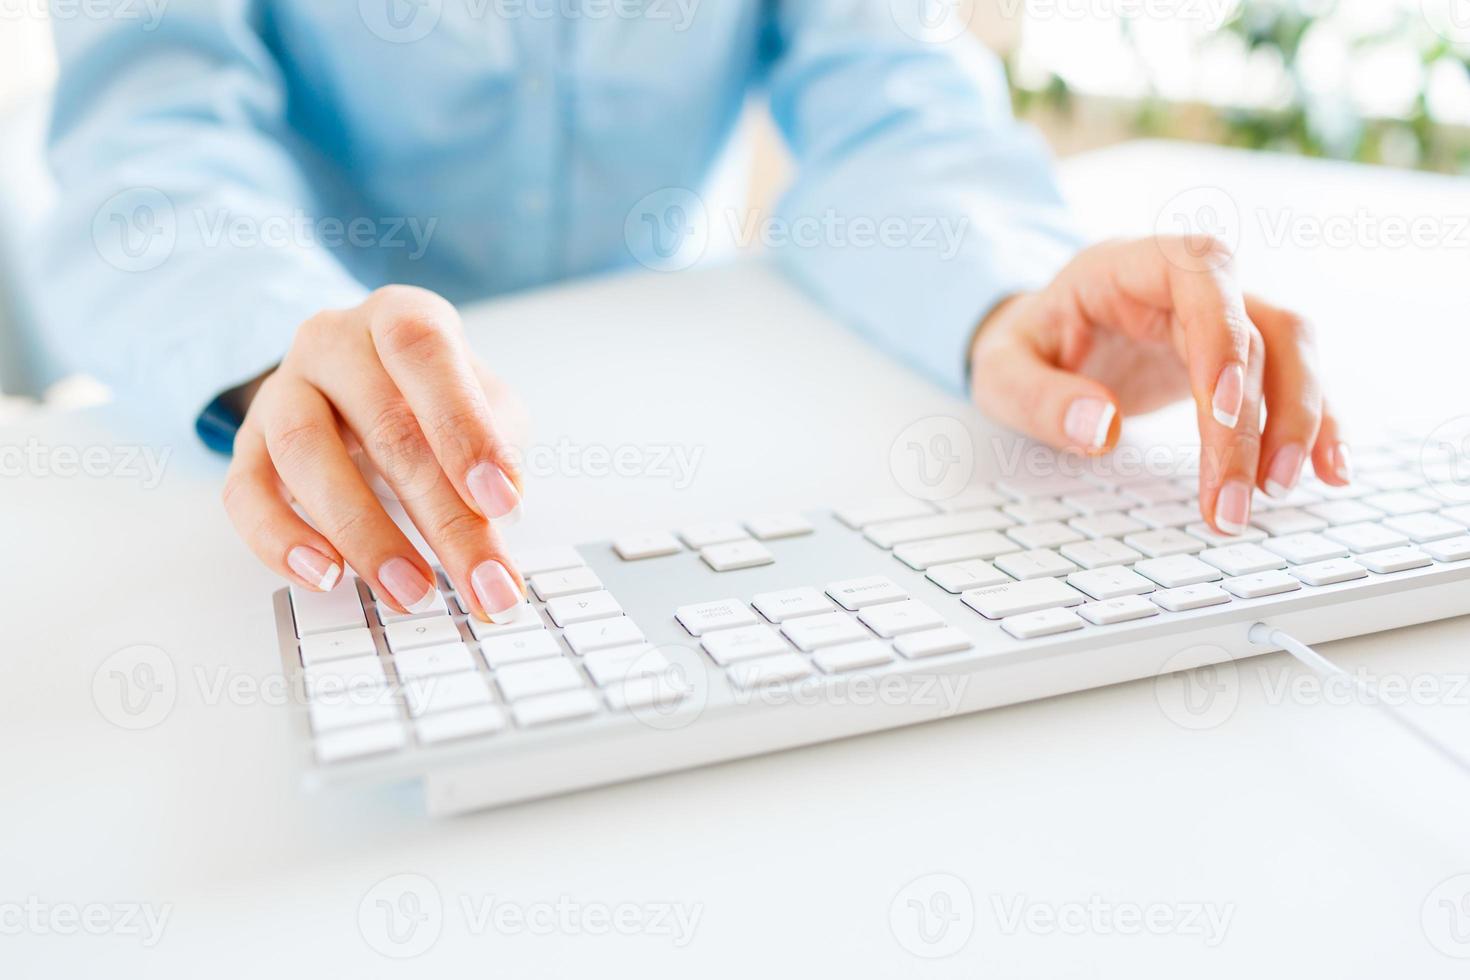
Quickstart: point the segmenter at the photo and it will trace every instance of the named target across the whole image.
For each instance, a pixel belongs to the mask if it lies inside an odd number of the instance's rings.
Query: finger
[[[1314,469],[1319,478],[1330,485],[1343,486],[1351,482],[1353,476],[1350,451],[1347,443],[1341,433],[1340,422],[1324,402],[1321,424],[1312,453]]]
[[[257,397],[268,399],[260,414],[262,435],[279,477],[309,517],[355,570],[369,581],[375,595],[400,612],[420,612],[431,608],[437,593],[432,570],[385,511],[348,455],[330,405],[322,394],[302,380],[277,375]]]
[[[1157,238],[1122,242],[1088,251],[1086,261],[1104,263],[1104,276],[1084,276],[1083,281],[1107,281],[1106,275],[1123,295],[1170,314],[1175,325],[1196,405],[1203,458],[1200,485],[1201,513],[1218,532],[1240,534],[1248,526],[1252,492],[1259,460],[1259,421],[1264,345],[1246,313],[1243,296],[1230,271],[1230,253],[1215,240]],[[1092,295],[1106,296],[1109,290],[1082,290],[1080,298],[1085,310]]]
[[[1259,487],[1275,499],[1285,497],[1296,486],[1305,462],[1316,443],[1322,416],[1322,398],[1313,335],[1309,325],[1296,315],[1253,296],[1246,296],[1247,312],[1264,339],[1266,354],[1263,385],[1267,417],[1261,445]]]
[[[973,364],[975,398],[981,410],[1012,428],[1054,447],[1092,454],[1104,453],[1115,441],[1119,430],[1116,398],[1104,385],[1088,378],[1058,369],[1047,362],[1045,355],[1026,339],[1009,337],[996,342],[978,344]]]
[[[390,287],[377,291],[368,305],[372,341],[390,378],[414,413],[436,459],[464,503],[488,519],[516,519],[523,495],[519,474],[492,417],[485,391],[476,375],[463,340],[458,314],[448,302],[428,291],[409,287]]]
[[[507,555],[500,537],[487,519],[467,505],[441,469],[416,416],[379,363],[369,355],[357,360],[348,354],[323,367],[324,395],[331,400],[349,429],[356,433],[363,450],[397,497],[454,584],[469,613],[485,621],[511,610],[524,599],[524,584]]]
[[[268,455],[264,440],[252,425],[241,429],[235,441],[233,458],[223,487],[222,499],[227,513],[240,536],[263,563],[277,573],[316,591],[330,591],[342,577],[343,563],[337,551],[326,538],[305,522],[287,502],[282,494],[279,479]]]

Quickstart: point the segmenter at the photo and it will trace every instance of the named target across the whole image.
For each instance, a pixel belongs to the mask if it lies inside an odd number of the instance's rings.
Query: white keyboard
[[[772,514],[620,537],[610,542],[516,555],[533,594],[508,623],[488,626],[468,617],[442,574],[440,601],[420,616],[395,615],[351,575],[327,595],[293,588],[276,593],[278,630],[287,674],[295,679],[311,779],[320,783],[421,779],[430,812],[452,813],[848,736],[1265,652],[1247,640],[1249,626],[1265,619],[1308,644],[1470,612],[1470,488],[1451,454],[1408,438],[1358,454],[1355,485],[1336,489],[1309,478],[1283,502],[1258,495],[1250,532],[1223,540],[1199,520],[1193,469],[1185,460],[1168,475],[1115,480],[1066,474],[999,480],[936,503],[903,497],[811,514]]]

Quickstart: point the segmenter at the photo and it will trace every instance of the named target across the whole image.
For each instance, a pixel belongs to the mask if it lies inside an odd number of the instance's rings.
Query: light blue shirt
[[[1041,143],[1012,120],[999,65],[970,39],[926,40],[898,0],[107,0],[112,13],[54,19],[61,69],[49,149],[61,202],[35,257],[49,344],[80,366],[177,421],[192,420],[213,397],[279,361],[300,322],[322,308],[355,305],[375,285],[414,282],[461,302],[620,267],[681,268],[724,232],[766,244],[790,276],[853,328],[948,386],[964,386],[967,344],[982,315],[1002,296],[1043,284],[1076,247]],[[796,165],[796,178],[772,214],[722,213],[704,194],[752,93],[765,96]]]

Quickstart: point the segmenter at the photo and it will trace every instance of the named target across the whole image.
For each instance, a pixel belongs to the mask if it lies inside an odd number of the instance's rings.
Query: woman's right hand
[[[384,479],[443,566],[469,613],[486,620],[521,603],[525,590],[491,522],[515,515],[521,502],[522,483],[492,409],[492,397],[463,336],[454,306],[430,291],[394,285],[376,291],[355,309],[324,311],[302,324],[282,364],[258,383],[236,440],[222,499],[235,527],[257,556],[277,573],[315,590],[330,589],[340,578],[346,563],[368,582],[376,596],[400,612],[422,611],[434,598],[436,586],[431,568],[390,517],[351,455],[358,446]],[[308,524],[290,505],[293,499],[313,522]]]

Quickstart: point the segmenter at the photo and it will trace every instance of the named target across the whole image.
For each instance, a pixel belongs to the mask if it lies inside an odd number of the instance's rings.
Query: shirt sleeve
[[[967,384],[969,343],[982,317],[1003,297],[1045,285],[1081,244],[1058,191],[1047,150],[1034,132],[1014,121],[999,61],[967,34],[951,40],[922,37],[919,16],[903,17],[904,8],[924,0],[786,0],[778,5],[771,31],[768,83],[772,113],[796,160],[798,176],[777,207],[775,220],[784,231],[774,257],[800,285],[862,333],[949,388],[963,392]]]
[[[299,323],[322,308],[356,305],[367,291],[321,242],[314,193],[290,141],[283,78],[254,21],[256,4],[235,0],[178,0],[156,21],[120,16],[55,19],[54,23],[60,66],[48,151],[60,196],[35,255],[38,300],[49,346],[67,363],[94,374],[165,425],[190,425],[217,395],[267,370],[283,356]]]

